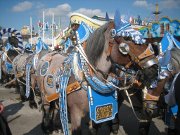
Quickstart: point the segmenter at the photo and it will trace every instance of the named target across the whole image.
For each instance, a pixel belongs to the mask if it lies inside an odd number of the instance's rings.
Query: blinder
[[[125,43],[120,43],[119,46],[119,50],[122,54],[127,55],[129,53],[130,49],[129,50],[129,45]]]

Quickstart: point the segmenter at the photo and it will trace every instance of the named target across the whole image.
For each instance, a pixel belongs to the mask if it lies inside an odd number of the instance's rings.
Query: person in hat
[[[77,45],[77,37],[76,32],[78,29],[80,24],[78,22],[74,21],[73,20],[70,24],[70,26],[68,30],[67,30],[65,34],[61,39],[59,46],[56,47],[59,48],[63,48],[63,47],[65,43],[68,39],[69,38],[72,42],[72,43],[74,46]]]

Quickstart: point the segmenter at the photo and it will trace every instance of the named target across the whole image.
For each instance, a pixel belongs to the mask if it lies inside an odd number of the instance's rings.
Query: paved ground
[[[41,113],[43,113],[37,110],[29,108],[28,103],[28,102],[21,103],[18,99],[19,94],[15,94],[14,89],[6,89],[2,87],[0,87],[0,100],[5,106],[5,110],[4,114],[7,118],[10,128],[13,134],[14,135],[43,135],[43,133],[40,126],[42,116]],[[138,135],[138,122],[134,116],[131,109],[130,108],[128,103],[124,102],[124,103],[120,110],[120,115],[121,125],[124,125],[120,127],[129,135]],[[151,124],[151,128],[149,134],[150,135],[166,135],[165,131],[166,127],[163,122],[159,119],[154,119],[152,123]],[[52,134],[57,135],[57,133]],[[64,134],[60,134],[58,135],[62,135]]]

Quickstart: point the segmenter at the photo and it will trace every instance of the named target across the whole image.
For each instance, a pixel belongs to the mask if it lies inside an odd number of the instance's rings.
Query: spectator
[[[0,102],[0,135],[12,135],[12,134],[9,127],[7,122],[3,115],[2,115],[4,108],[3,104]]]

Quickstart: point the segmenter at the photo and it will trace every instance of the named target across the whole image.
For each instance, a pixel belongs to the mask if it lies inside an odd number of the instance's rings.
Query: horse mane
[[[174,47],[171,51],[171,55],[172,59],[171,57],[171,62],[176,73],[177,72],[180,70],[180,53],[179,49],[175,48]]]
[[[105,44],[105,38],[104,33],[107,29],[109,25],[110,22],[109,22],[105,24],[100,27],[93,32],[87,40],[86,49],[85,47],[85,52],[87,56],[90,63],[95,66],[95,62],[99,59],[103,52]]]

